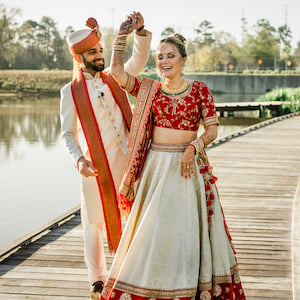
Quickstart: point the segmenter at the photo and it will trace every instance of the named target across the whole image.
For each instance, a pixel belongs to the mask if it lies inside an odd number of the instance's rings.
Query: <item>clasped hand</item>
[[[120,27],[119,34],[127,34],[131,33],[134,29],[138,29],[144,25],[144,19],[141,13],[139,12],[132,12],[127,18],[124,22],[121,23]]]

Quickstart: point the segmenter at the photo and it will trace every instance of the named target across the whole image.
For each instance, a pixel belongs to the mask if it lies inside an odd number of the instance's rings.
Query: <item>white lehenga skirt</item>
[[[186,179],[180,175],[180,162],[186,145],[157,145],[153,144],[149,150],[137,190],[134,204],[125,228],[106,283],[102,295],[102,299],[119,299],[166,298],[170,299],[179,298],[194,298],[198,290],[199,299],[212,299],[212,293],[215,297],[229,293],[225,299],[245,299],[239,278],[234,252],[224,226],[224,220],[216,189],[214,183],[211,187],[215,197],[212,207],[214,213],[208,222],[204,180],[200,172],[195,158],[195,171],[192,179]]]

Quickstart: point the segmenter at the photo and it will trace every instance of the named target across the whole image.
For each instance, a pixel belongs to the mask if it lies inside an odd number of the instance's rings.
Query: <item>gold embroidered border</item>
[[[218,117],[216,116],[210,116],[212,117],[208,117],[203,120],[203,123],[205,128],[210,125],[217,125],[219,124]]]
[[[103,297],[106,299],[109,293],[114,289],[116,289],[122,292],[146,297],[151,298],[169,298],[190,297],[194,297],[198,288],[194,288],[178,290],[169,291],[163,290],[157,290],[142,288],[131,285],[121,282],[117,282],[113,279],[109,279],[102,293]],[[200,291],[208,291],[212,290],[213,286],[220,284],[229,283],[235,282],[233,283],[240,284],[240,277],[238,272],[238,268],[235,264],[230,270],[231,275],[213,276],[212,280],[208,282],[200,282],[199,287]]]
[[[150,149],[154,151],[165,152],[183,152],[185,151],[188,144],[161,144],[151,143]]]
[[[128,170],[129,164],[130,166],[130,161],[135,159],[132,156],[136,148],[140,149],[141,145],[140,144],[136,145],[135,144],[135,143],[138,138],[137,133],[142,132],[146,126],[146,124],[143,124],[143,117],[146,113],[147,116],[148,111],[150,111],[152,106],[146,106],[147,102],[146,100],[148,96],[149,90],[149,85],[151,85],[151,81],[145,80],[144,79],[144,84],[141,84],[140,90],[137,98],[136,99],[135,107],[134,112],[134,116],[132,121],[131,126],[130,134],[128,140],[128,145],[129,145],[126,157],[125,164],[125,170]],[[131,185],[126,182],[124,183],[129,186]]]
[[[229,275],[222,275],[218,276],[214,275],[212,279],[212,281],[206,282],[200,282],[199,287],[200,290],[203,291],[208,291],[212,289],[212,285],[228,283],[232,283],[233,279],[235,283],[240,283],[240,279],[237,266],[235,266],[230,269],[231,274]],[[232,280],[232,276],[234,276],[234,277]]]
[[[148,289],[137,287],[120,282],[117,282],[113,288],[123,292],[124,292],[141,296],[151,298],[169,298],[190,297],[194,297],[196,293],[197,288],[184,289],[180,290],[174,290],[170,291],[166,290],[160,290]]]
[[[125,197],[127,202],[132,202],[134,199],[133,185],[141,170],[143,163],[143,159],[147,150],[148,143],[150,138],[148,134],[149,118],[152,107],[152,101],[160,85],[160,83],[149,78],[142,78],[141,84],[135,103],[134,115],[132,120],[130,134],[128,140],[128,147],[125,162],[125,168],[126,172],[123,178],[119,191],[121,195]],[[123,192],[127,192],[127,195]]]

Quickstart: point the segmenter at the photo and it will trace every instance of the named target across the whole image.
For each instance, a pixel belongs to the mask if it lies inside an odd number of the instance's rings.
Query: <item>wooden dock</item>
[[[263,125],[255,125],[251,128],[218,141],[208,149],[208,154],[213,165],[222,204],[225,212],[226,220],[231,232],[236,250],[244,288],[248,300],[300,300],[300,233],[298,233],[300,226],[300,113],[280,118],[278,122],[272,121]],[[0,299],[7,300],[13,299],[60,300],[89,300],[86,268],[83,259],[83,246],[80,216],[74,212],[61,222],[56,222],[53,228],[47,226],[46,232],[36,232],[33,239],[26,238],[27,243],[21,243],[23,247],[16,247],[11,254],[6,248],[0,254],[4,254],[0,261]],[[112,260],[107,251],[109,267]]]
[[[300,116],[277,122],[234,139],[210,150],[208,154],[214,169],[214,173],[219,179],[217,183],[227,222],[231,232],[236,250],[244,288],[248,299],[272,299],[281,300],[300,299],[300,262],[299,258],[300,244],[300,236],[297,232],[300,228],[300,216],[299,212],[300,198]]]
[[[280,115],[280,109],[283,104],[287,104],[287,102],[283,101],[256,101],[254,102],[237,102],[219,103],[215,103],[216,109],[220,114],[220,117],[224,117],[224,113],[226,112],[228,116],[233,116],[234,112],[247,111],[258,111],[258,114],[261,119],[264,110],[269,110],[272,116],[276,117]]]

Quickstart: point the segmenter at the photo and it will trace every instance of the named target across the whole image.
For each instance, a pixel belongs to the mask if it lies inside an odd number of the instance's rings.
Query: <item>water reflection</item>
[[[15,240],[67,211],[80,203],[80,177],[64,147],[60,138],[59,98],[33,100],[29,99],[1,99],[0,101],[0,203],[1,207],[0,220],[0,248],[6,244]]]
[[[11,152],[11,149],[22,140],[24,140],[30,144],[38,142],[41,143],[48,148],[55,145],[60,135],[59,103],[59,99],[55,98],[50,99],[28,100],[21,100],[7,99],[0,101],[0,130],[1,158],[7,158]]]

